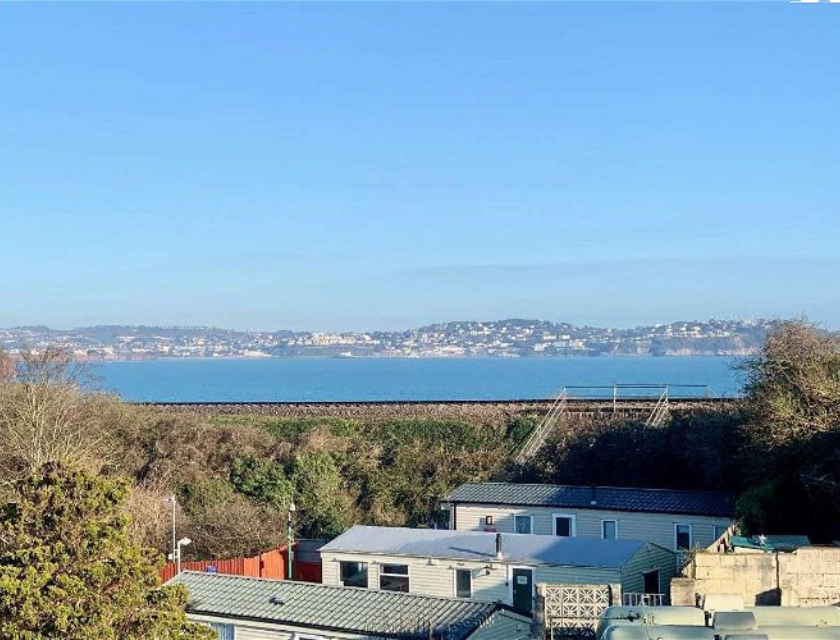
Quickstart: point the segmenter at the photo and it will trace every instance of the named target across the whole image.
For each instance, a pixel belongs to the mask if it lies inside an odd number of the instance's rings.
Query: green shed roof
[[[187,571],[174,578],[167,584],[183,584],[189,590],[188,613],[242,620],[265,622],[317,630],[327,630],[406,640],[428,638],[430,622],[436,632],[454,640],[463,640],[499,610],[510,611],[509,607],[499,603],[486,603],[454,598],[443,598],[385,591]],[[522,617],[523,622],[529,622],[528,618]]]

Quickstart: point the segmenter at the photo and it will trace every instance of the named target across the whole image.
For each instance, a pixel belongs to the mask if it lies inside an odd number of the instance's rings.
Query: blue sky
[[[3,3],[0,7],[0,326],[37,323],[60,327],[102,323],[205,324],[236,328],[389,329],[453,319],[527,317],[616,326],[716,317],[785,317],[802,314],[833,328],[840,323],[840,6],[762,3],[361,3]]]

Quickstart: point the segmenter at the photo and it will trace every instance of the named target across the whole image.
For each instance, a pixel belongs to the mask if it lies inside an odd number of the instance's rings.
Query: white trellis
[[[615,602],[620,602],[620,587],[601,584],[553,585],[541,584],[538,588],[547,638],[594,638],[598,620],[604,610]]]

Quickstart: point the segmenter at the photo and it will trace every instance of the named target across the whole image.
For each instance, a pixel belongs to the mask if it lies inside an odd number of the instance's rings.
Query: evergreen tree
[[[131,638],[208,640],[214,636],[210,629],[188,623],[184,611],[187,592],[181,587],[160,587],[157,571],[161,560],[157,552],[134,545],[127,536],[128,519],[121,508],[129,493],[128,482],[104,478],[51,463],[15,482],[16,500],[5,505],[0,512],[0,637],[12,640],[33,638],[94,639]]]

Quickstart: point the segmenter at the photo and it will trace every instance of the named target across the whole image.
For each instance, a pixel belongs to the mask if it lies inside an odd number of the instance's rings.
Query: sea
[[[646,397],[658,395],[660,386],[668,384],[670,397],[732,397],[740,395],[742,380],[737,368],[738,358],[685,356],[678,357],[484,358],[457,359],[443,358],[277,358],[255,359],[173,359],[121,362],[104,362],[92,366],[93,386],[117,394],[127,401],[148,402],[302,402],[518,400],[555,397],[565,386],[574,397],[613,397],[612,385],[644,385],[633,387],[619,387],[620,397]]]

